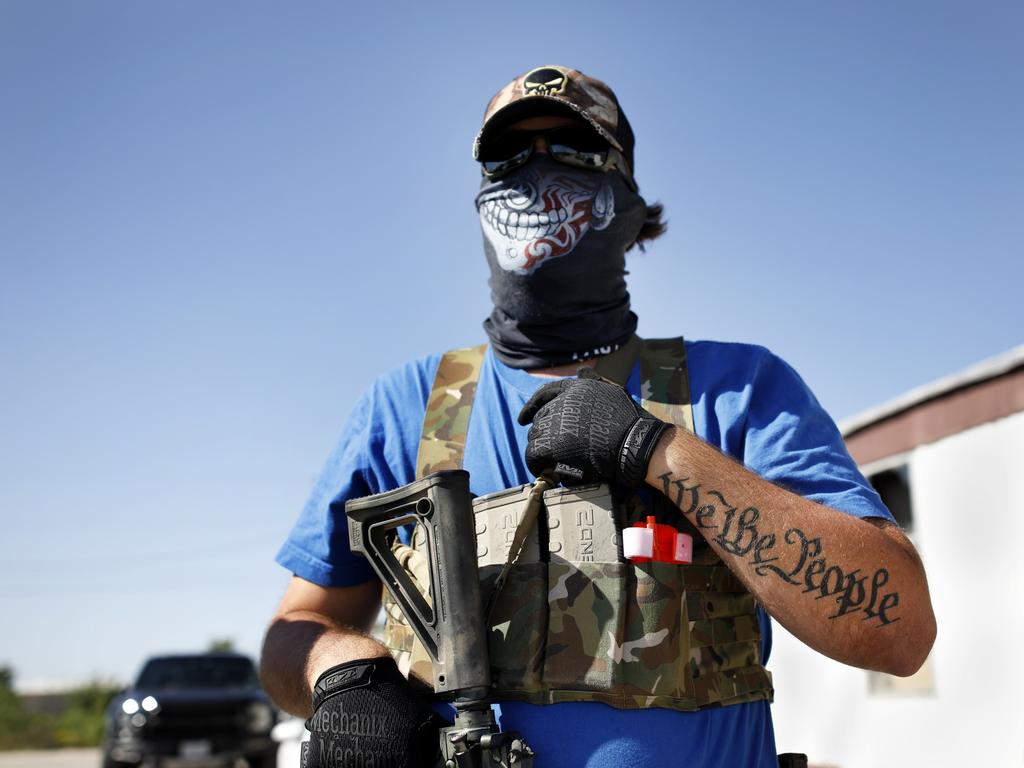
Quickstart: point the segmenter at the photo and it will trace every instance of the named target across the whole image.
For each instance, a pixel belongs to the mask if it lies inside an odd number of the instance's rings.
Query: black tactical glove
[[[434,768],[439,758],[438,730],[442,720],[434,715],[428,703],[414,691],[398,669],[394,660],[390,657],[350,662],[330,668],[318,678],[313,693],[313,717],[305,723],[311,734],[308,745],[303,752],[302,768],[354,768],[369,765],[393,766],[397,768]]]
[[[615,480],[633,486],[644,484],[649,462],[659,438],[670,425],[657,419],[637,404],[621,386],[602,378],[589,368],[579,370],[579,378],[554,381],[542,386],[524,406],[518,417],[520,425],[532,422],[525,457],[528,468],[536,475],[552,467],[563,482],[576,484]]]

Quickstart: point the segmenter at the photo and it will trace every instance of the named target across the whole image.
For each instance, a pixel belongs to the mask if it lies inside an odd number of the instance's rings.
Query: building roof
[[[843,422],[840,427],[850,454],[862,467],[900,456],[911,450],[1024,411],[1024,344],[1002,355],[982,362],[959,373],[915,389],[898,398]]]
[[[900,396],[878,406],[873,407],[840,422],[839,427],[843,435],[847,437],[864,429],[922,404],[1024,368],[1024,343],[1000,355],[984,360],[961,371],[913,389]]]

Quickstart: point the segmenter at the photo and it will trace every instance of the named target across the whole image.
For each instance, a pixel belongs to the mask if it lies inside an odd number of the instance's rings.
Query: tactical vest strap
[[[684,339],[679,337],[671,339],[648,339],[643,341],[643,348],[640,355],[641,375],[641,405],[653,415],[663,421],[675,424],[693,432],[694,427]]]
[[[385,588],[382,603],[386,616],[383,637],[384,644],[392,653],[401,671],[416,688],[432,691],[430,682],[433,678],[430,657],[407,622],[398,603],[389,590]],[[410,545],[403,544],[396,538],[392,544],[392,553],[407,573],[427,604],[431,606],[429,563],[425,553],[426,537],[422,527],[415,526]]]
[[[635,333],[629,340],[613,353],[598,358],[595,364],[595,371],[600,375],[623,386],[626,385],[641,351],[643,342]]]
[[[478,379],[487,345],[451,350],[444,354],[439,364],[425,413],[418,452],[416,478],[421,479],[434,472],[462,468],[469,422]]]

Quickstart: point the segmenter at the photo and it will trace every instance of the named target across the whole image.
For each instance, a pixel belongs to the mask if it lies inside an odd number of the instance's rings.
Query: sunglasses
[[[572,167],[601,172],[606,172],[614,168],[620,172],[635,191],[636,186],[625,158],[593,130],[573,127],[562,127],[543,131],[508,131],[496,137],[481,149],[480,162],[484,176],[490,179],[496,179],[524,165],[533,155],[536,150],[536,137],[542,137],[545,141],[548,155],[558,163]]]

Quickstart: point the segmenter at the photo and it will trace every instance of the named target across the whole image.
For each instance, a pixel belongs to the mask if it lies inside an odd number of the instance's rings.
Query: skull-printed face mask
[[[498,358],[516,368],[538,368],[578,361],[612,351],[634,334],[637,318],[630,310],[625,280],[625,250],[634,242],[644,220],[647,205],[619,174],[579,170],[558,163],[541,153],[520,168],[494,181],[485,180],[476,199],[491,276],[490,281],[494,310],[484,324]]]
[[[600,231],[608,227],[614,217],[614,193],[607,174],[573,172],[563,166],[531,163],[515,174],[515,180],[482,193],[476,198],[484,234],[491,245],[501,268],[520,274],[531,273],[546,261],[564,256],[572,252],[582,237],[591,229]]]

